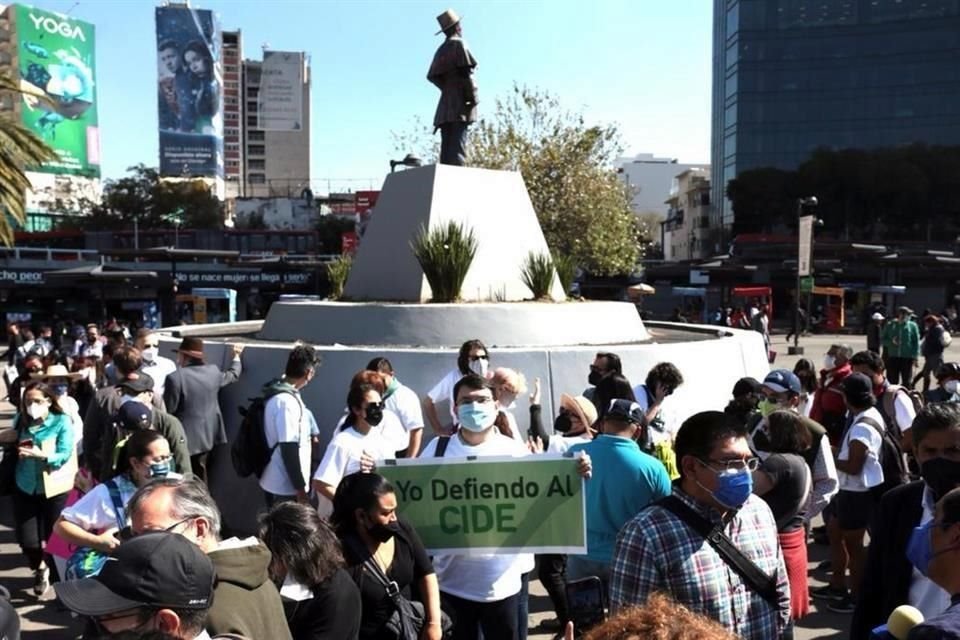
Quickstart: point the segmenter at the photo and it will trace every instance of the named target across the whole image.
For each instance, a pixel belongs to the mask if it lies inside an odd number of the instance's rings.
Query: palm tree
[[[17,114],[11,109],[0,115],[0,242],[9,247],[13,244],[14,234],[11,218],[19,224],[24,224],[26,216],[25,195],[31,184],[25,173],[26,168],[37,167],[46,161],[56,160],[59,155],[19,121]],[[13,93],[16,100],[23,93],[15,80],[6,75],[0,74],[0,93],[8,94]]]

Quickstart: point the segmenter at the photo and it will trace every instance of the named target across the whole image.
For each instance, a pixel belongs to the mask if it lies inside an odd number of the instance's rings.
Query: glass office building
[[[759,167],[796,168],[817,148],[871,148],[915,143],[960,145],[960,0],[714,0],[712,135],[713,202],[712,225],[729,227],[734,218],[724,194],[727,182],[741,172]]]

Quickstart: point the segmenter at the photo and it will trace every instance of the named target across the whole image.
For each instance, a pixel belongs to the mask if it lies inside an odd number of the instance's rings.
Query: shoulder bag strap
[[[675,496],[668,496],[655,504],[673,513],[707,541],[724,561],[731,568],[757,593],[765,600],[779,610],[780,605],[775,578],[767,575],[763,570],[741,552],[724,532],[722,525],[715,526]]]
[[[400,595],[400,591],[396,582],[389,579],[374,558],[372,554],[352,537],[347,536],[345,541],[359,557],[367,556],[363,561],[362,565],[384,588],[387,594],[391,599],[395,599]]]
[[[115,510],[115,516],[118,530],[123,530],[126,526],[126,522],[123,503],[119,487],[115,481],[112,479],[106,482],[109,494]]]
[[[451,438],[453,436],[439,436],[436,448],[435,449],[434,457],[444,457]]]

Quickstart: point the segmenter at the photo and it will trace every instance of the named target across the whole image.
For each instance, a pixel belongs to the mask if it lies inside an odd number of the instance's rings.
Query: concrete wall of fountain
[[[239,382],[222,390],[220,399],[229,439],[233,439],[241,419],[237,409],[258,393],[262,384],[283,372],[289,349],[298,337],[316,345],[324,360],[313,382],[302,392],[321,429],[320,457],[344,408],[349,379],[376,355],[390,358],[402,382],[422,395],[455,365],[457,349],[463,340],[478,337],[491,349],[491,367],[509,367],[522,371],[531,387],[535,378],[541,378],[544,416],[553,416],[561,393],[580,393],[585,387],[588,368],[598,350],[618,352],[623,361],[625,375],[635,384],[642,383],[650,367],[661,361],[672,361],[682,370],[686,382],[670,400],[679,418],[701,410],[723,408],[735,381],[746,374],[761,378],[768,369],[762,340],[758,333],[685,325],[651,325],[648,335],[631,304],[619,303],[520,304],[527,312],[490,305],[453,305],[424,314],[408,305],[374,305],[344,324],[361,306],[324,303],[295,304],[277,303],[263,327],[257,322],[177,328],[168,330],[160,349],[169,356],[185,334],[204,336],[208,361],[226,365],[228,354],[226,344],[239,338],[248,344],[243,354],[244,372]],[[265,506],[255,479],[237,479],[230,464],[228,446],[216,449],[212,465],[211,489],[223,509],[225,525],[236,532],[254,531],[257,513]],[[431,341],[404,344],[370,339],[368,329],[380,327],[379,335],[408,336],[417,333],[431,336]],[[464,324],[463,311],[472,309],[494,324],[480,325]],[[516,414],[522,428],[527,427],[528,403],[526,395],[518,398]],[[398,322],[398,315],[418,314],[416,327]],[[576,342],[554,341],[574,332],[581,338]],[[541,313],[550,306],[556,321],[546,322]],[[496,317],[505,311],[514,320],[506,324]],[[334,335],[353,336],[349,342],[331,339]],[[629,325],[617,327],[616,317]],[[525,345],[510,337],[520,335]],[[424,443],[432,437],[427,427]]]

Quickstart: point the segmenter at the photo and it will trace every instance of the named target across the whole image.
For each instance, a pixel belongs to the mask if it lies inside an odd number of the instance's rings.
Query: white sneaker
[[[43,596],[50,586],[49,577],[49,568],[42,564],[39,569],[34,572],[34,583],[33,588],[34,594],[38,597]]]

